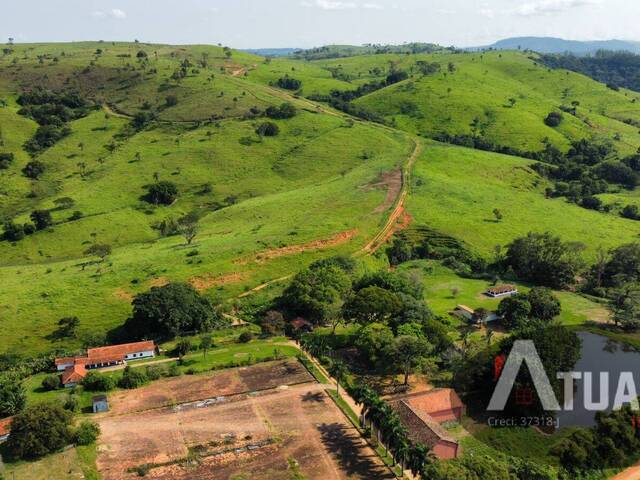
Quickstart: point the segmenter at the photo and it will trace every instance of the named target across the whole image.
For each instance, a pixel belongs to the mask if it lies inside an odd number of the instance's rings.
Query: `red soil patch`
[[[320,250],[333,247],[350,241],[357,233],[356,229],[339,233],[327,239],[315,240],[305,244],[282,247],[261,252],[254,257],[254,261],[259,262],[265,262],[279,257],[301,253],[308,251]]]
[[[233,273],[217,277],[205,276],[196,276],[191,278],[189,282],[195,289],[200,291],[207,290],[214,287],[225,285],[225,284],[239,282],[247,277],[246,273],[235,272]]]
[[[121,300],[125,301],[130,302],[134,299],[134,295],[133,294],[122,289],[118,289],[113,292],[113,296]]]
[[[166,277],[160,277],[153,279],[149,282],[149,286],[152,287],[161,287],[166,285],[170,283],[169,279]]]
[[[387,190],[386,200],[373,211],[376,213],[381,213],[392,207],[395,201],[398,197],[402,188],[402,171],[398,169],[396,170],[390,171],[383,173],[377,182],[367,185],[366,188],[385,189]]]

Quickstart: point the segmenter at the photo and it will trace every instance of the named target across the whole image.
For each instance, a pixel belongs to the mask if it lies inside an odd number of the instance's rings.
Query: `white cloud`
[[[482,4],[479,13],[483,16],[490,19],[495,17],[495,13],[493,9],[491,8],[490,8],[488,4]]]
[[[325,10],[333,10],[354,9],[358,6],[353,2],[347,2],[332,0],[316,0],[313,2],[305,1],[300,4],[306,7],[316,7]]]
[[[455,15],[458,13],[457,10],[444,8],[442,8],[437,10],[437,13],[444,15]]]
[[[361,6],[365,9],[369,9],[380,10],[384,8],[382,5],[375,3],[365,3]]]
[[[574,8],[597,4],[601,3],[601,0],[538,0],[536,1],[525,3],[515,10],[519,15],[526,16],[530,16],[549,15],[566,11]]]
[[[109,17],[117,19],[123,19],[127,16],[125,11],[116,8],[106,12],[104,11],[96,11],[92,12],[91,16],[98,18],[104,18]]]

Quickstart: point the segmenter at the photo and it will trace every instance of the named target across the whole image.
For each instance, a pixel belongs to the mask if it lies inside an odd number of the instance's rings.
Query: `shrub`
[[[629,219],[636,220],[640,219],[640,214],[639,210],[637,206],[632,204],[629,204],[624,207],[621,212],[621,216]]]
[[[4,169],[8,169],[11,163],[13,162],[14,158],[14,154],[12,153],[0,153],[0,170]]]
[[[159,366],[155,365],[150,365],[145,368],[145,373],[147,377],[150,381],[154,381],[160,379],[163,375],[165,372],[163,368]]]
[[[12,222],[6,222],[3,227],[4,231],[2,238],[8,241],[12,242],[21,241],[25,236],[24,226],[16,224]]]
[[[250,342],[253,338],[252,332],[246,331],[244,332],[243,332],[239,335],[238,340],[239,343],[246,343]]]
[[[96,441],[100,433],[100,427],[96,423],[89,421],[82,421],[74,433],[74,442],[78,445],[90,445]]]
[[[277,84],[278,87],[289,90],[297,90],[301,88],[302,82],[299,80],[286,76],[278,79]]]
[[[178,194],[178,188],[174,183],[167,181],[160,181],[147,187],[148,192],[145,199],[149,202],[158,205],[160,204],[165,205],[169,205],[174,202]]]
[[[52,217],[50,211],[46,210],[36,210],[31,213],[30,217],[34,224],[37,230],[43,230],[50,226],[53,222]]]
[[[290,103],[282,103],[279,107],[273,106],[268,107],[265,112],[268,117],[274,119],[286,119],[293,118],[297,113],[296,108]]]
[[[147,383],[148,379],[145,373],[139,369],[132,369],[131,367],[127,366],[124,371],[122,376],[118,383],[119,388],[131,389],[135,389],[140,387]]]
[[[47,391],[52,391],[58,389],[61,385],[61,381],[59,376],[57,375],[48,375],[43,379],[42,384],[42,388]]]
[[[168,95],[165,100],[165,105],[168,107],[176,106],[178,104],[178,100],[176,95]]]
[[[46,166],[41,162],[37,160],[34,160],[26,164],[26,166],[22,169],[22,173],[27,177],[34,180],[39,178],[46,170]]]
[[[552,112],[548,114],[549,115],[545,118],[544,122],[546,125],[553,128],[559,126],[561,122],[563,119],[563,115],[559,112]]]
[[[64,409],[71,412],[75,412],[79,406],[79,402],[76,396],[72,395],[69,395],[64,401],[62,405]]]
[[[271,122],[266,122],[261,124],[257,127],[256,132],[260,137],[272,137],[278,135],[279,131],[279,127],[275,123]]]
[[[83,387],[88,391],[97,392],[106,392],[115,389],[115,381],[112,377],[92,371],[88,372],[82,382]]]

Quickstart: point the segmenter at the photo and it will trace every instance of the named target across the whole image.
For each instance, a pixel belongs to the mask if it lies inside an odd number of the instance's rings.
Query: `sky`
[[[640,40],[637,21],[640,16],[640,1],[634,0],[178,0],[19,0],[5,4],[0,19],[0,40],[11,37],[17,42],[40,42],[94,40],[115,40],[178,44],[222,44],[237,48],[291,47],[306,48],[330,44],[344,44],[425,42],[458,47],[488,45],[499,39],[516,36],[552,36],[578,40],[600,40],[607,39]]]

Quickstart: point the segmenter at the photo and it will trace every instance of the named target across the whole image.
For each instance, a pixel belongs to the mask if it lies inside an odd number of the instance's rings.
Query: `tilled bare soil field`
[[[105,480],[132,480],[144,473],[145,478],[168,480],[242,479],[287,480],[294,478],[317,479],[389,479],[393,477],[325,393],[323,386],[314,382],[300,383],[303,377],[299,372],[291,377],[277,376],[282,368],[293,369],[296,363],[290,361],[231,370],[218,375],[215,383],[205,381],[209,388],[219,388],[220,378],[230,378],[240,390],[239,395],[222,399],[219,391],[194,388],[193,380],[201,377],[182,377],[171,380],[172,396],[181,395],[180,390],[203,393],[197,397],[219,399],[208,402],[198,402],[140,411],[140,402],[128,402],[127,394],[139,397],[140,391],[119,393],[118,414],[110,412],[99,419],[102,432],[99,442],[98,467]],[[293,379],[297,380],[293,386],[282,386],[266,391],[268,385],[289,383]],[[135,411],[122,412],[122,405],[135,405]],[[228,384],[225,395],[232,395],[233,388]],[[244,394],[249,383],[255,393]],[[160,391],[154,386],[154,400]]]

